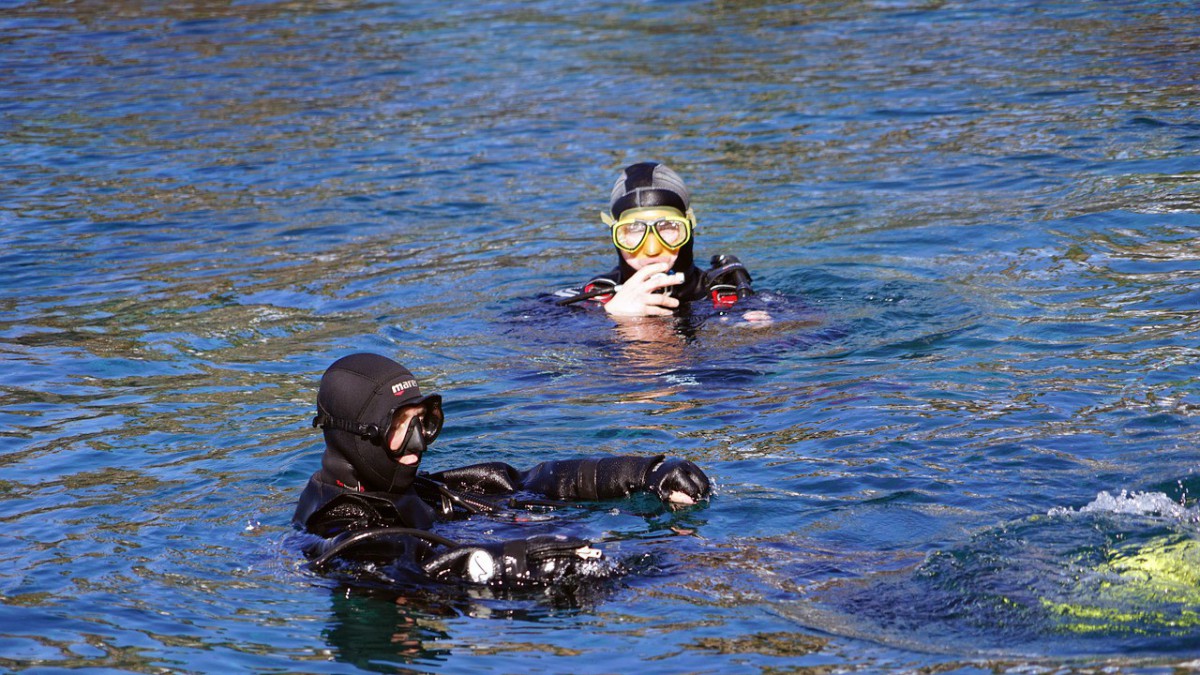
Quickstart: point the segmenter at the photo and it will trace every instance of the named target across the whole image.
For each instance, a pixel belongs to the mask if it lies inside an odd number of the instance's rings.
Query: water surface
[[[198,2],[26,2],[0,3],[0,269],[7,281],[0,292],[0,519],[0,667],[205,672],[494,672],[1033,671],[1075,666],[1153,673],[1200,659],[1196,494],[1200,271],[1197,172],[1200,25],[1191,2],[481,2]],[[677,453],[703,465],[718,485],[709,506],[672,514],[642,500],[560,514],[544,525],[602,541],[631,573],[578,594],[495,594],[368,587],[306,571],[289,520],[296,496],[319,461],[320,441],[308,426],[320,372],[337,357],[363,349],[401,359],[447,401],[448,428],[426,460],[431,469],[495,459],[521,466],[584,453]],[[644,159],[667,161],[688,179],[699,218],[697,257],[732,251],[747,263],[778,321],[754,330],[732,316],[618,326],[599,313],[556,308],[548,296],[613,264],[597,214],[620,167]]]

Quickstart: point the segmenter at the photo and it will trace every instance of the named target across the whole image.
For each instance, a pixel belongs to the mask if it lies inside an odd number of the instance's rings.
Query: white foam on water
[[[1155,515],[1183,521],[1200,521],[1200,512],[1194,507],[1186,507],[1160,492],[1130,492],[1123,490],[1115,496],[1105,491],[1100,492],[1092,502],[1076,510],[1069,507],[1056,507],[1049,510],[1048,515],[1055,516],[1076,513],[1107,513],[1137,515]]]

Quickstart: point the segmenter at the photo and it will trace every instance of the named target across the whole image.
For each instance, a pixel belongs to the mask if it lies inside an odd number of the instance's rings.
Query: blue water
[[[1200,177],[1199,173],[1200,19],[1191,1],[653,2],[70,2],[0,1],[0,571],[0,670],[156,672],[700,672],[829,671],[1048,672],[1064,667],[1164,673],[1200,660],[1200,431]],[[432,470],[495,458],[518,466],[587,453],[676,453],[704,466],[717,485],[710,505],[671,514],[643,500],[556,514],[533,526],[596,539],[629,573],[577,592],[509,595],[354,584],[306,570],[288,519],[322,446],[309,426],[319,374],[336,358],[363,349],[400,359],[446,399],[447,429],[425,461]],[[597,215],[621,166],[650,158],[670,163],[688,179],[699,220],[697,254],[738,253],[777,320],[755,329],[730,316],[618,325],[599,313],[556,309],[547,294],[609,268],[615,259]]]

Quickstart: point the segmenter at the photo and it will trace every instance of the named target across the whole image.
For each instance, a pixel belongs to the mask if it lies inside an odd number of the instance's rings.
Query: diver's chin
[[[420,459],[418,455],[412,454],[406,454],[397,459],[397,462],[402,465],[410,466],[419,463]]]

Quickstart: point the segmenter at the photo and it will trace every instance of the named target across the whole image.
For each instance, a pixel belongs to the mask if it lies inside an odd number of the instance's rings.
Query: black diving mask
[[[420,458],[424,451],[439,435],[444,421],[444,416],[442,412],[440,396],[432,394],[419,402],[398,407],[390,416],[388,426],[382,433],[377,444],[382,445],[389,455],[396,459],[408,454],[414,454]],[[408,428],[398,449],[393,450],[388,442],[398,425],[404,424],[406,418],[405,411],[415,405],[422,405],[422,410],[408,420]]]
[[[423,409],[413,420],[417,422],[406,436],[404,446],[409,444],[408,436],[418,430],[425,446],[431,444],[440,433],[444,422],[444,416],[441,405],[443,400],[439,394],[430,394],[415,401],[409,402],[392,409],[387,416],[385,424],[364,424],[333,417],[320,410],[311,423],[315,427],[339,429],[353,433],[374,444],[388,449],[389,454],[395,454],[387,447],[387,441],[397,423],[403,419],[402,413],[405,409],[421,405]],[[397,453],[403,454],[403,447]]]

